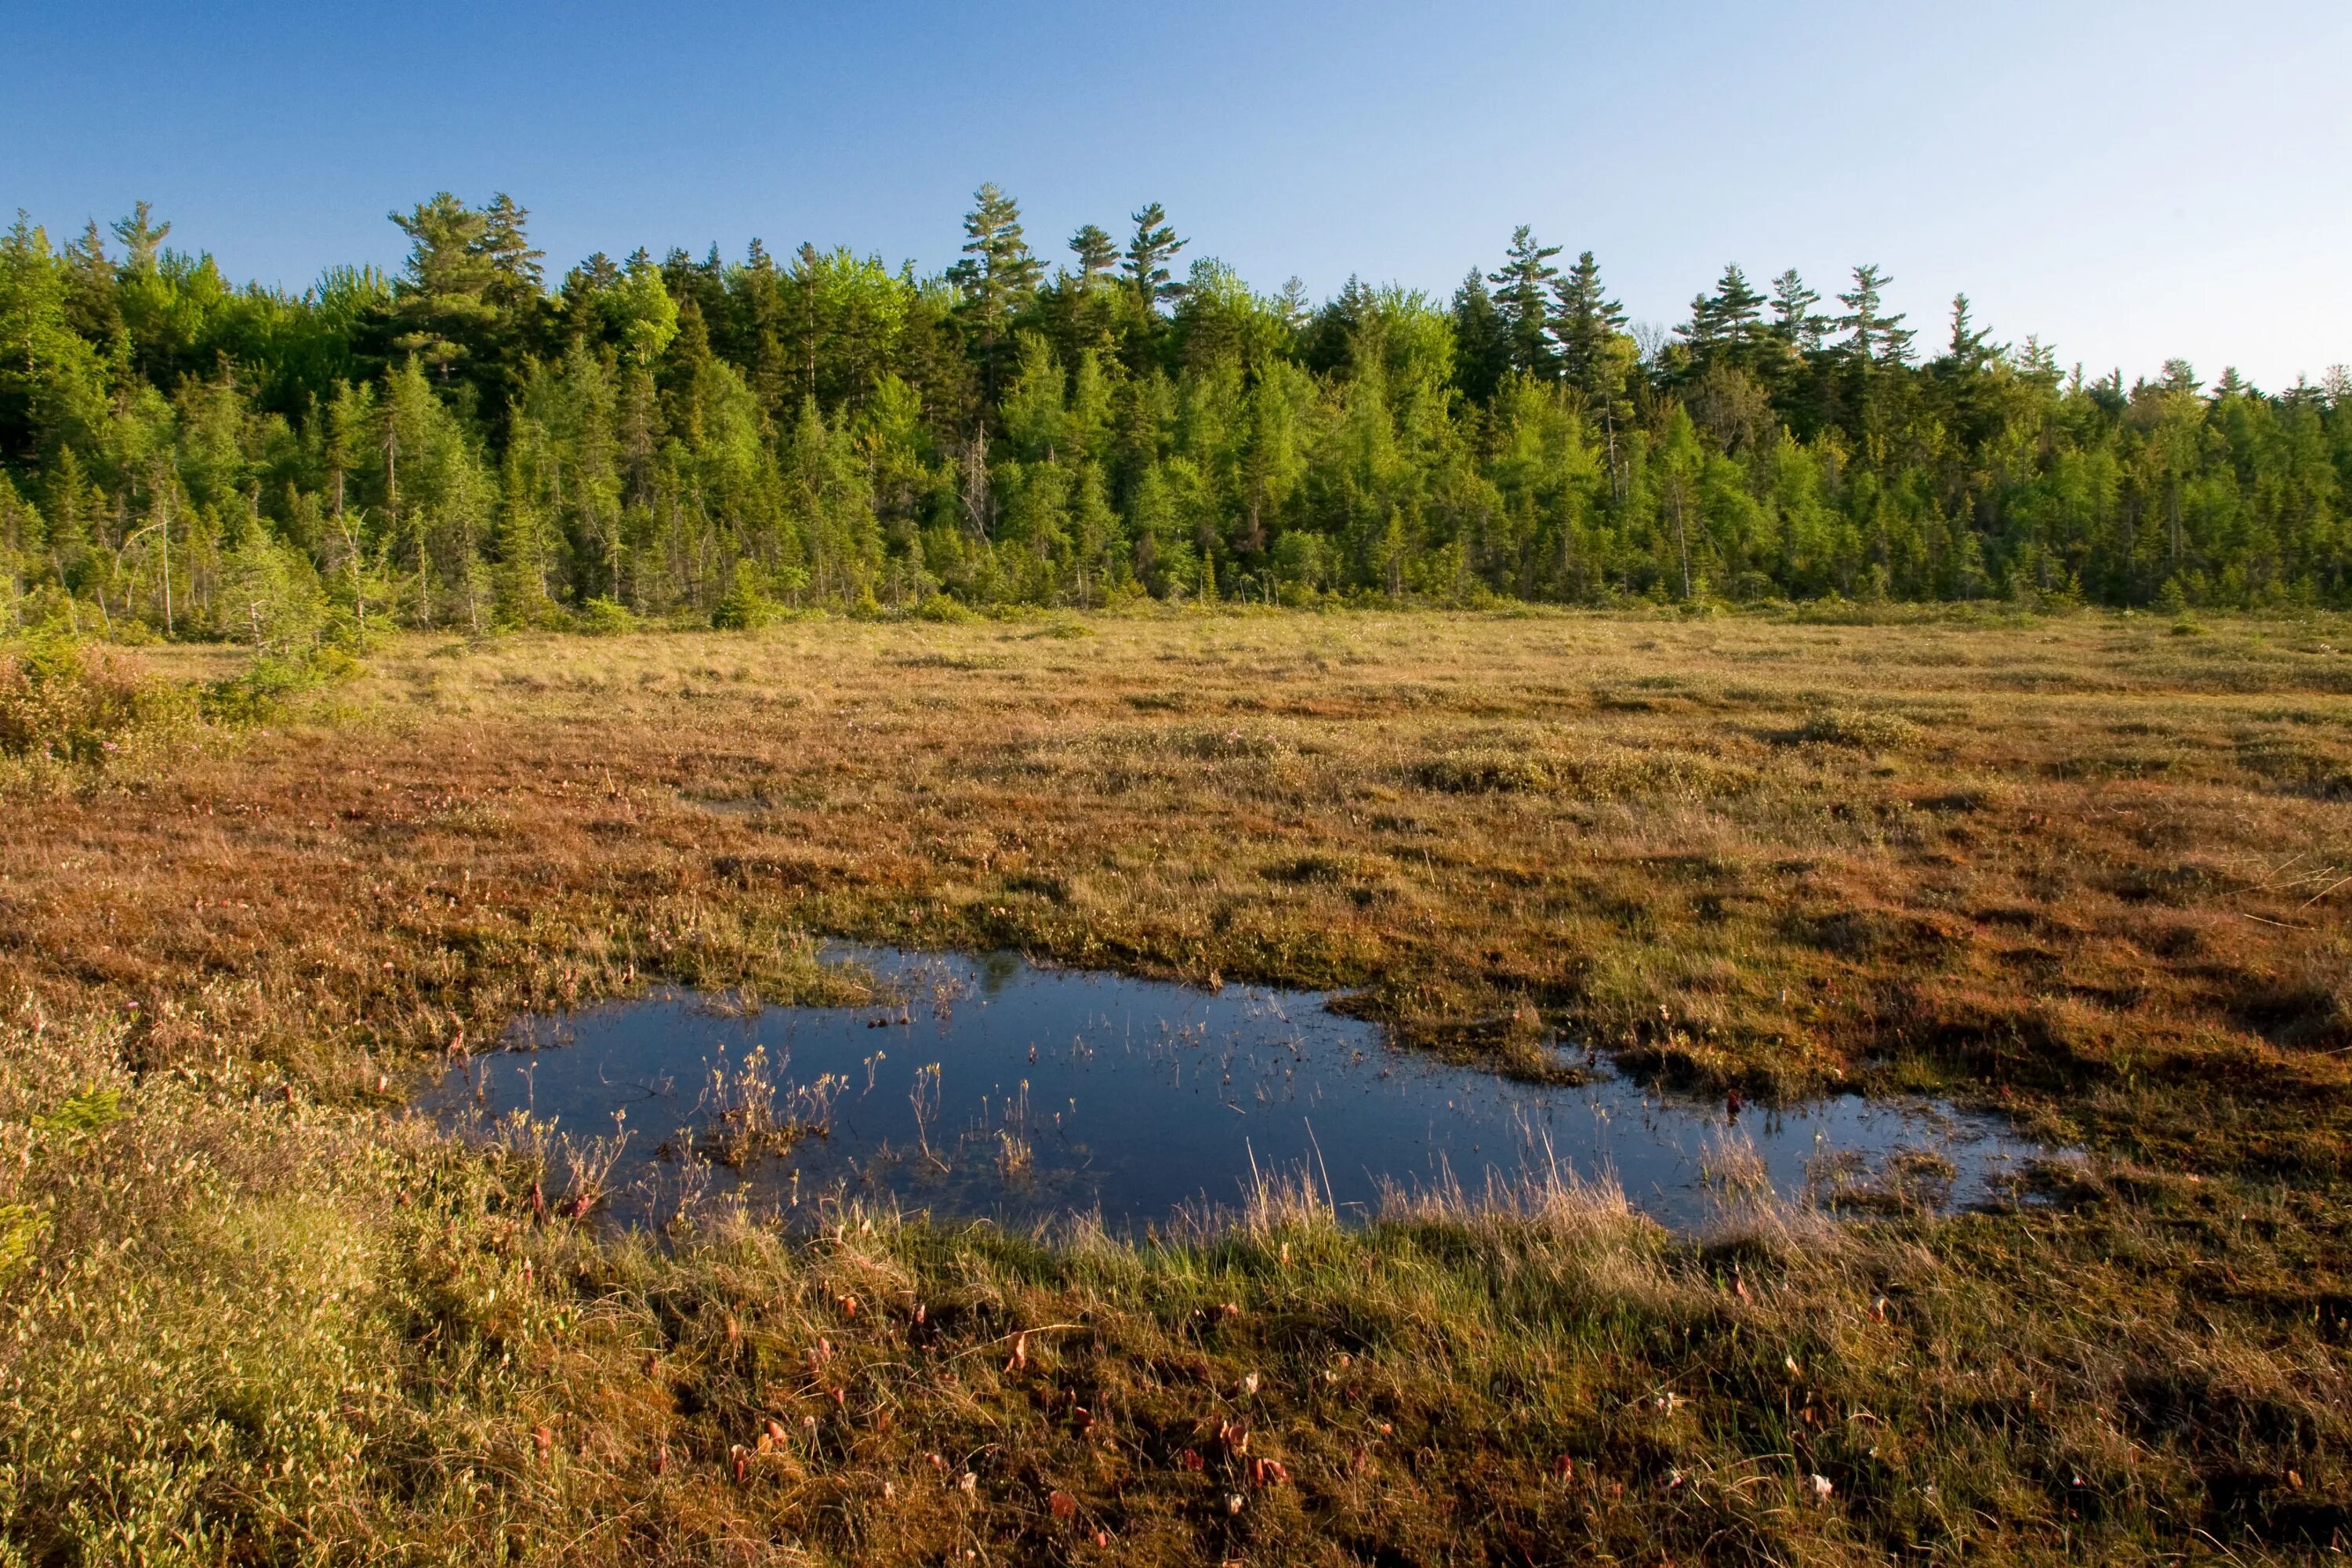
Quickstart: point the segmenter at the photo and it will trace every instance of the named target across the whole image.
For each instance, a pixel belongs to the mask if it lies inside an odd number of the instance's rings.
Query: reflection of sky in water
[[[1573,1087],[1525,1085],[1388,1046],[1379,1026],[1328,1013],[1315,994],[1234,985],[1216,993],[1103,973],[1036,969],[1013,954],[979,958],[844,949],[913,994],[909,1008],[772,1008],[748,1017],[723,1016],[680,992],[519,1026],[513,1037],[562,1048],[490,1055],[454,1071],[426,1095],[423,1108],[449,1123],[524,1109],[577,1136],[608,1133],[623,1110],[630,1142],[613,1180],[620,1217],[635,1218],[628,1196],[659,1147],[700,1122],[710,1068],[763,1047],[780,1083],[839,1079],[829,1132],[746,1168],[755,1196],[790,1206],[843,1189],[940,1214],[1023,1220],[1097,1210],[1114,1228],[1164,1222],[1179,1205],[1236,1205],[1257,1173],[1314,1176],[1348,1215],[1369,1212],[1387,1184],[1419,1189],[1452,1181],[1469,1190],[1553,1163],[1583,1177],[1614,1177],[1636,1206],[1673,1226],[1701,1221],[1715,1206],[1707,1175],[1723,1170],[1726,1138],[1785,1194],[1909,1168],[1931,1201],[1978,1202],[2043,1150],[2005,1133],[1994,1119],[1930,1106],[1845,1097],[1728,1117],[1723,1105],[1663,1095],[1601,1068],[1594,1081]],[[919,1123],[912,1092],[921,1069],[937,1063],[936,1102]],[[1006,1149],[1027,1150],[1026,1169],[1006,1172]]]

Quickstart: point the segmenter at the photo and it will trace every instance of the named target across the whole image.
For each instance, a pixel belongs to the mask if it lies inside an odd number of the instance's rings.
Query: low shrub
[[[625,605],[608,596],[588,598],[574,614],[574,628],[586,635],[596,636],[621,635],[635,628],[637,618]]]
[[[224,724],[258,723],[270,718],[290,699],[330,683],[352,679],[362,667],[346,649],[330,646],[294,655],[258,655],[236,676],[213,683],[203,691],[200,707],[205,718]]]
[[[950,595],[944,594],[934,594],[919,605],[912,613],[916,619],[941,624],[957,625],[968,624],[979,618],[973,611]]]
[[[172,693],[109,650],[68,637],[47,637],[0,648],[0,756],[93,766],[103,764],[133,733],[166,719],[177,707]]]

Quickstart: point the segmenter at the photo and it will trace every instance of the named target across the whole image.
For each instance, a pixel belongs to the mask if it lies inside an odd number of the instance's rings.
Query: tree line
[[[2170,361],[2158,380],[2086,379],[2040,342],[1997,343],[1957,298],[1939,349],[1925,350],[1869,265],[1825,298],[1791,269],[1759,288],[1732,265],[1671,331],[1630,324],[1589,251],[1570,260],[1524,227],[1446,299],[1355,280],[1318,303],[1296,280],[1268,295],[1187,246],[1157,204],[1133,213],[1127,240],[1086,225],[1053,268],[1027,242],[1015,202],[992,184],[977,192],[958,263],[931,277],[846,249],[589,257],[551,285],[521,207],[505,195],[474,207],[446,193],[393,217],[412,247],[401,274],[338,267],[301,295],[226,279],[210,256],[176,249],[149,206],[61,246],[22,214],[0,243],[0,625],[278,642],[337,628],[618,626],[638,616],[742,626],[801,606],[876,613],[1018,603],[1096,607],[1129,600],[1550,602],[2011,599],[2178,607],[2352,604],[2344,490],[2352,471],[2352,385],[2342,372],[2274,394]]]

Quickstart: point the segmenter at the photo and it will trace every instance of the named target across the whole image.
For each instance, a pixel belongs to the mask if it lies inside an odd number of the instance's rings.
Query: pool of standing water
[[[453,1067],[426,1089],[419,1107],[446,1128],[478,1131],[518,1110],[577,1138],[625,1136],[607,1184],[606,1214],[622,1224],[658,1224],[683,1190],[734,1191],[786,1218],[814,1218],[831,1196],[875,1198],[936,1216],[1030,1223],[1087,1214],[1130,1233],[1244,1201],[1260,1180],[1307,1181],[1346,1218],[1368,1217],[1393,1193],[1484,1190],[1552,1172],[1619,1184],[1633,1206],[1678,1229],[1703,1225],[1741,1183],[1839,1205],[1959,1208],[2006,1196],[2046,1148],[2016,1137],[1999,1119],[1925,1101],[1839,1096],[1788,1107],[1733,1106],[1663,1092],[1594,1061],[1578,1084],[1528,1084],[1395,1047],[1379,1026],[1328,1011],[1322,994],[1246,986],[1215,989],[1035,965],[1014,954],[975,956],[835,947],[826,956],[864,963],[896,998],[886,1005],[741,1009],[685,991],[515,1022],[503,1048]]]

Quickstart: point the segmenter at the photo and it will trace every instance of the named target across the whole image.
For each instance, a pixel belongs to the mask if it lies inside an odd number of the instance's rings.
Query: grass
[[[1859,626],[1526,615],[790,624],[758,633],[396,644],[353,678],[207,731],[12,774],[0,879],[0,1521],[25,1560],[331,1559],[1339,1562],[2075,1560],[2326,1554],[2352,1524],[2347,1441],[2347,887],[2352,866],[2352,661],[2339,624],[2218,622],[2195,639],[2120,617]],[[2014,1212],[1839,1225],[1739,1198],[1707,1237],[1669,1237],[1602,1189],[1423,1198],[1349,1232],[1297,1192],[1152,1245],[950,1226],[851,1208],[797,1241],[714,1207],[669,1249],[605,1237],[582,1218],[594,1159],[522,1128],[489,1152],[455,1147],[397,1114],[419,1056],[492,1038],[505,1016],[677,979],[780,1001],[854,996],[858,978],[819,966],[809,933],[1034,952],[1158,974],[1339,986],[1424,1047],[1539,1075],[1556,1027],[1696,1088],[1789,1097],[1842,1085],[1930,1089],[2005,1108],[2032,1131],[2091,1151]],[[234,679],[234,655],[174,647],[134,656],[158,697]]]

